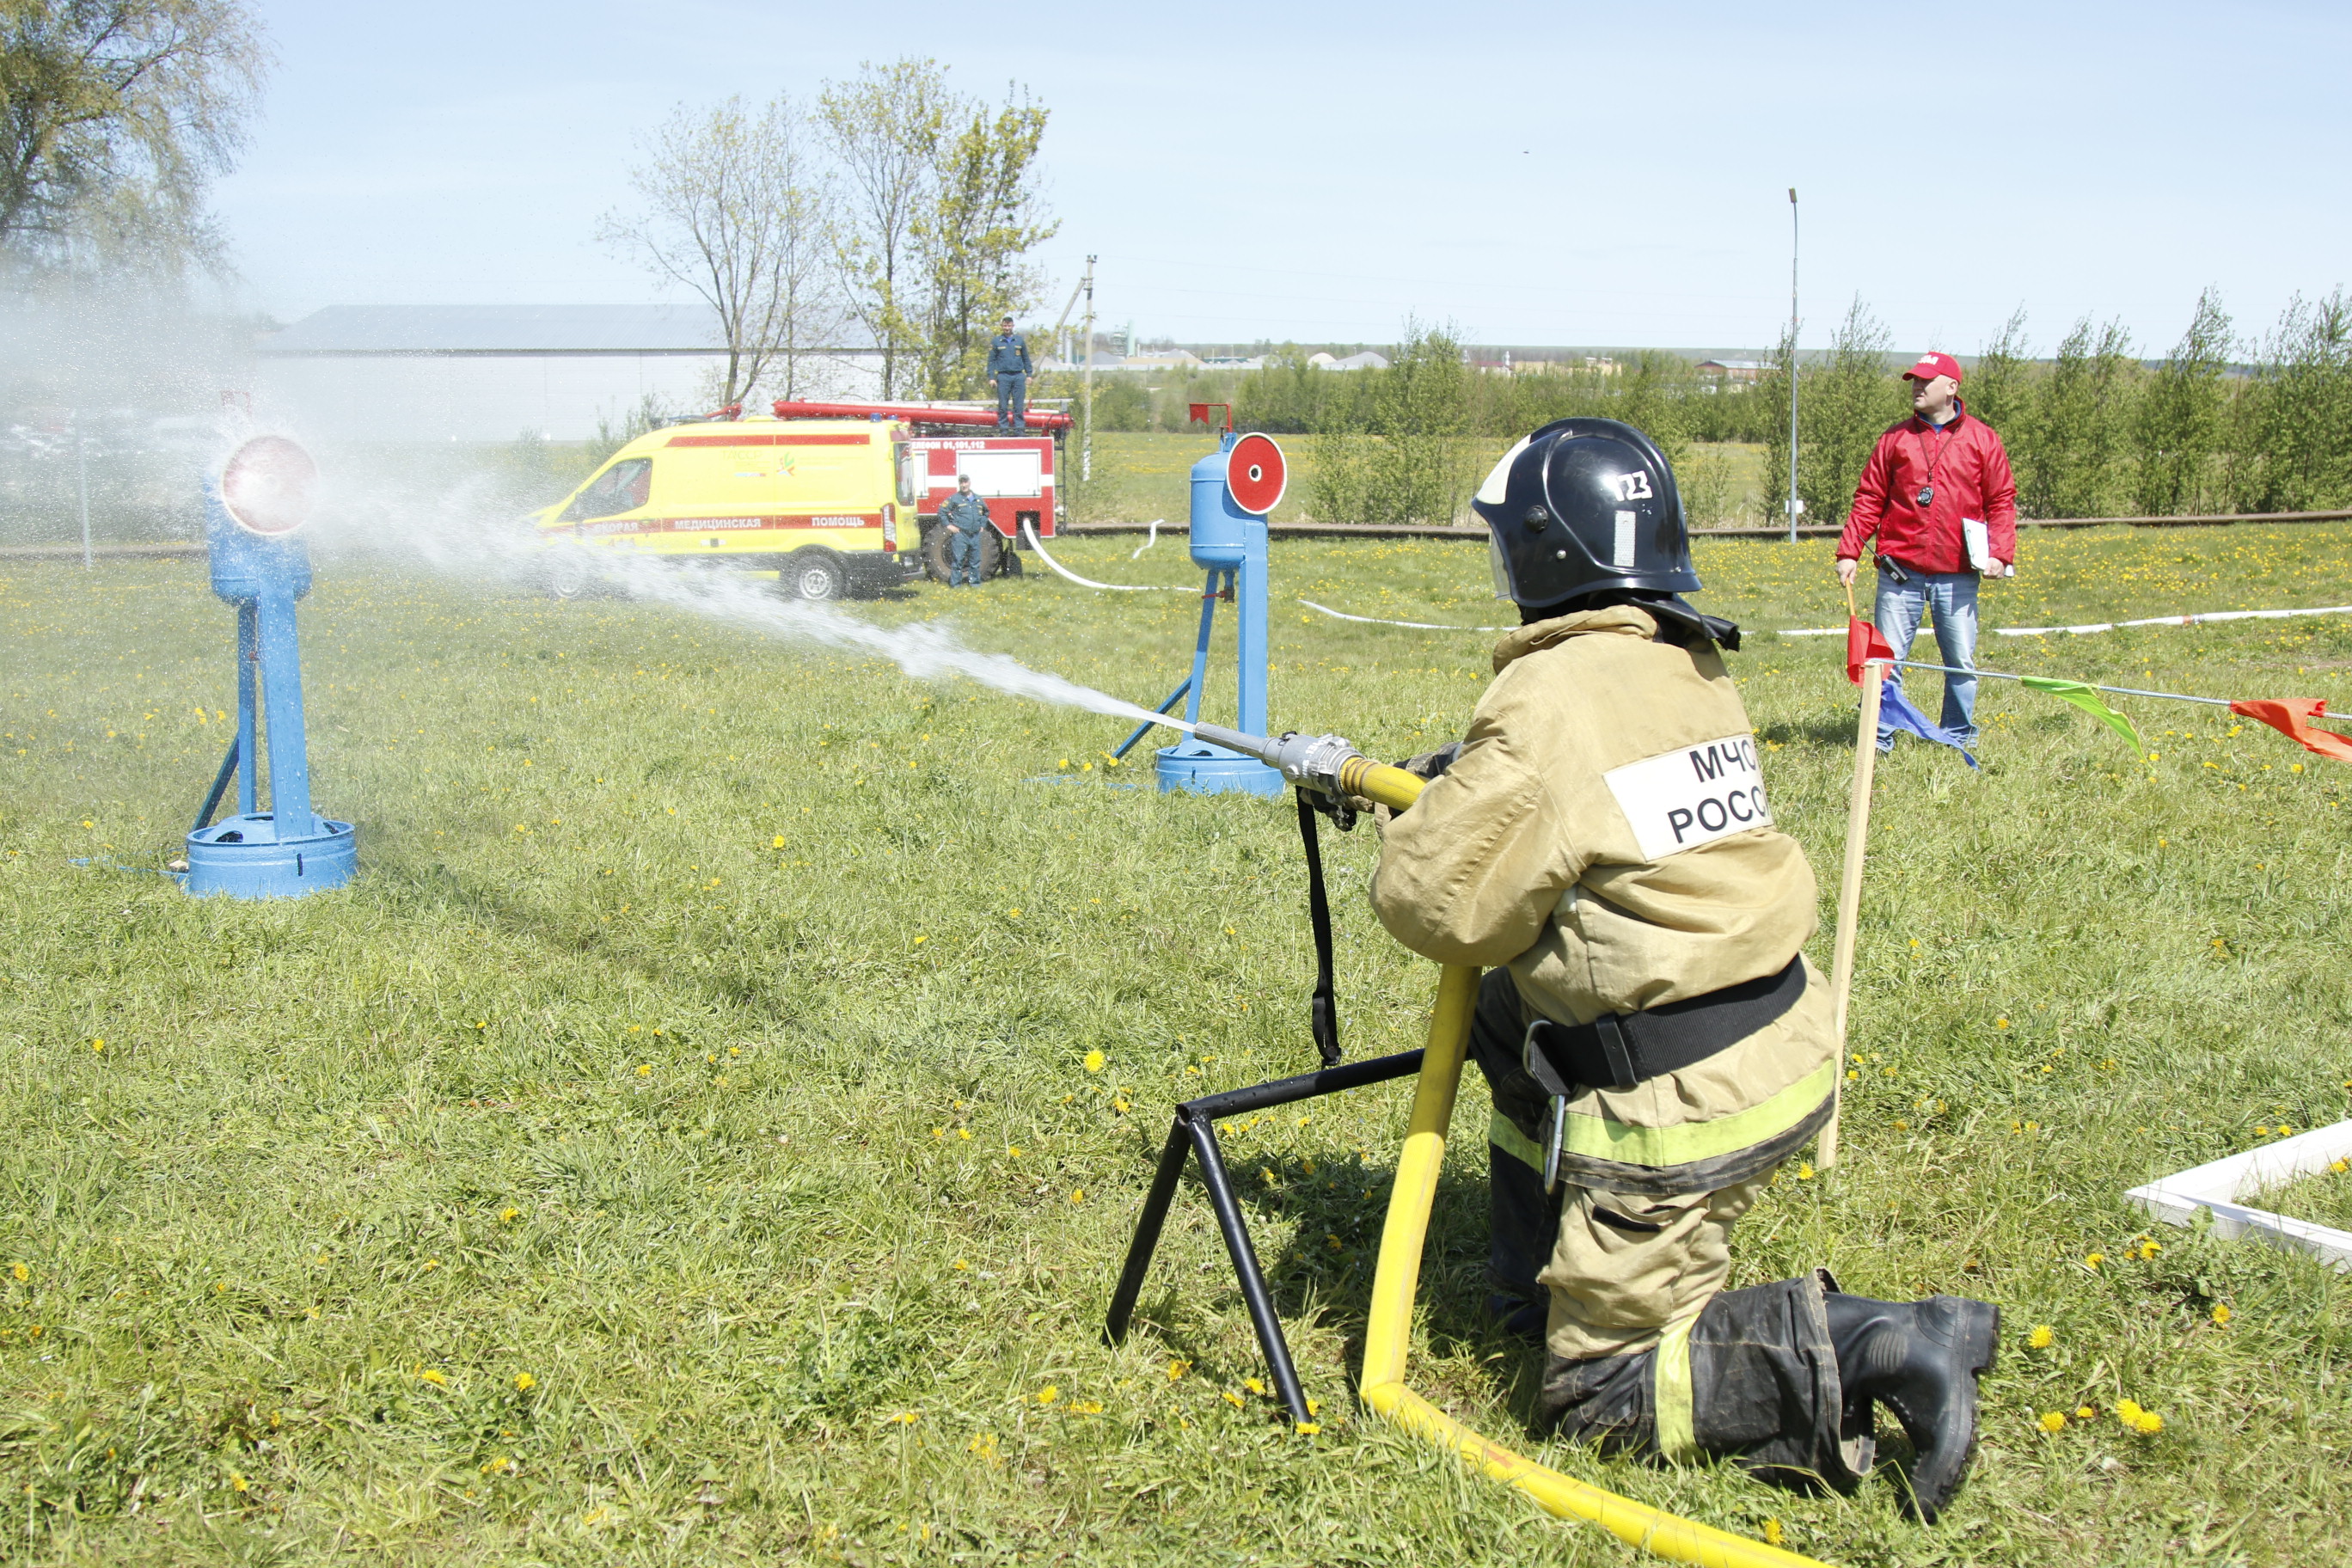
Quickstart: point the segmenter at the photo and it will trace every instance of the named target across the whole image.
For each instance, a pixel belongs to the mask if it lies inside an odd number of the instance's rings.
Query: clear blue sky
[[[1408,311],[1486,342],[1722,346],[1769,343],[1789,310],[1790,184],[1803,197],[1805,342],[1817,345],[1857,292],[1909,347],[1970,353],[2020,304],[2044,351],[2076,315],[2120,316],[2152,353],[2177,338],[2202,286],[2217,284],[2242,330],[2265,326],[2294,290],[2324,294],[2352,272],[2342,70],[2352,51],[2352,7],[2309,5],[1647,5],[1034,6],[411,0],[399,7],[268,0],[259,5],[280,58],[252,145],[217,199],[253,303],[289,320],[327,303],[623,301],[670,297],[593,243],[598,214],[622,201],[633,139],[679,102],[813,92],[866,60],[929,53],[967,90],[999,97],[1017,79],[1054,111],[1044,154],[1061,235],[1045,248],[1055,313],[1087,252],[1098,252],[1101,320],[1187,341],[1392,341]]]

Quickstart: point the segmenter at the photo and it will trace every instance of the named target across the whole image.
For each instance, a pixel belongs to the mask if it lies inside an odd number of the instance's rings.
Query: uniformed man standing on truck
[[[1025,390],[1033,368],[1024,339],[1015,331],[1013,317],[1002,318],[998,332],[992,341],[985,371],[993,380],[997,395],[996,428],[1025,432]]]
[[[971,586],[981,585],[980,563],[982,545],[982,530],[990,526],[986,506],[974,491],[970,475],[960,476],[956,490],[940,505],[938,514],[939,524],[950,530],[945,548],[949,569],[948,586],[961,586],[967,576]]]
[[[1843,1294],[1827,1271],[1728,1291],[1730,1232],[1768,1181],[1831,1117],[1837,1068],[1832,997],[1801,950],[1816,927],[1816,883],[1800,845],[1774,827],[1749,720],[1717,648],[1738,647],[1738,627],[1694,609],[1678,595],[1697,590],[1675,478],[1647,437],[1613,420],[1568,419],[1543,427],[1504,456],[1473,503],[1489,528],[1497,595],[1517,602],[1524,625],[1495,648],[1496,676],[1459,746],[1408,764],[1434,781],[1388,828],[1371,899],[1386,929],[1414,951],[1445,964],[1486,966],[1470,1047],[1492,1090],[1490,1311],[1549,1346],[1539,1409],[1564,1435],[1621,1452],[1733,1458],[1767,1480],[1852,1489],[1873,1465],[1874,1400],[1890,1406],[1915,1445],[1906,1505],[1932,1521],[1956,1493],[1973,1451],[1978,1374],[1993,1362],[1998,1310],[1948,1295],[1900,1305]]]

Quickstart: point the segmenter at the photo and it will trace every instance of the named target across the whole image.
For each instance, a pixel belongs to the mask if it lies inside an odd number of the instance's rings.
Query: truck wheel
[[[927,574],[932,580],[944,584],[950,581],[950,565],[948,555],[948,542],[954,531],[942,525],[933,530],[924,542],[924,559]],[[978,567],[980,576],[983,582],[998,574],[1001,557],[1005,553],[1001,537],[992,526],[982,529]]]
[[[593,565],[584,553],[575,549],[563,549],[551,552],[541,566],[541,580],[543,590],[549,596],[560,600],[574,600],[586,595],[594,578]]]
[[[842,562],[832,552],[817,548],[805,548],[785,556],[780,564],[780,586],[786,597],[811,602],[833,601],[844,597],[847,584],[847,574]]]
[[[1022,577],[1024,570],[1019,551],[1009,543],[1002,547],[1002,568],[1004,575],[1016,579]]]

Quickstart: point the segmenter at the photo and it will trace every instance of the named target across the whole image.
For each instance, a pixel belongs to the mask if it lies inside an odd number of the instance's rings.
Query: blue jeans
[[[961,585],[968,576],[970,585],[980,586],[980,563],[982,553],[982,537],[977,530],[968,531],[950,528],[946,552],[950,568],[949,586]]]
[[[1974,573],[1930,574],[1902,568],[1906,582],[1898,583],[1884,563],[1879,565],[1874,617],[1876,626],[1898,658],[1909,659],[1912,642],[1923,620],[1931,619],[1943,665],[1971,670],[1979,632],[1978,607],[1979,576]],[[1964,742],[1972,742],[1978,731],[1972,717],[1978,680],[1974,675],[1945,675],[1940,726]],[[1881,750],[1890,750],[1895,731],[1882,721],[1877,736]],[[1886,684],[1900,687],[1900,669],[1889,670]]]
[[[1027,374],[1005,373],[996,374],[994,378],[998,396],[996,422],[1000,430],[1008,426],[1008,407],[1010,412],[1010,428],[1024,431],[1028,428],[1025,422],[1025,401]]]

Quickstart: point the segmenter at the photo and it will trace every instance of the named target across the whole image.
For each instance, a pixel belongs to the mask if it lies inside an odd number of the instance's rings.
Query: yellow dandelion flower
[[[968,1261],[960,1258],[952,1261],[951,1268],[955,1271],[969,1271],[971,1267]]]
[[[90,1044],[94,1053],[102,1053],[106,1047],[106,1041],[102,1038],[93,1038]]]
[[[1784,1545],[1785,1532],[1781,1521],[1775,1517],[1766,1519],[1763,1528],[1763,1539],[1768,1545],[1780,1546]]]
[[[782,848],[785,847],[786,840],[783,836],[779,834],[774,836],[772,841],[772,848]]]
[[[1810,1181],[1815,1178],[1815,1169],[1808,1163],[1801,1163],[1797,1174],[1798,1179],[1801,1181]]]
[[[2142,1411],[2133,1425],[2133,1429],[2141,1435],[2151,1436],[2160,1433],[2164,1427],[2164,1421],[2160,1415],[2150,1411]]]
[[[2225,1303],[2219,1303],[2212,1309],[2211,1321],[2218,1326],[2225,1326],[2231,1321],[2233,1315],[2231,1309]]]
[[[899,1412],[888,1418],[888,1424],[902,1426],[910,1426],[919,1419],[919,1413],[911,1410]]]
[[[1309,1421],[1296,1423],[1294,1429],[1297,1434],[1307,1436],[1319,1435],[1322,1429],[1320,1424]]]
[[[635,1070],[637,1076],[644,1077],[649,1077],[654,1069],[651,1064],[639,1064]]]
[[[1080,1189],[1074,1189],[1070,1195],[1070,1202],[1076,1204],[1084,1203],[1086,1194],[1081,1187]]]
[[[1190,1371],[1191,1363],[1185,1360],[1176,1359],[1170,1362],[1165,1369],[1168,1380],[1172,1384],[1181,1379]]]
[[[2085,1268],[2095,1270],[2101,1267],[2106,1259],[2105,1254],[2098,1252],[2094,1252],[2087,1255],[2084,1259]]]
[[[968,1128],[959,1128],[956,1132],[960,1141],[971,1141],[972,1135]]]
[[[499,1217],[502,1223],[510,1223],[519,1218],[521,1211],[518,1207],[509,1206],[501,1211]]]
[[[1256,1377],[1244,1377],[1244,1385],[1251,1394],[1263,1396],[1265,1392],[1265,1384]]]
[[[232,1470],[229,1477],[229,1484],[233,1489],[240,1493],[244,1493],[249,1491],[249,1482],[240,1474]]]
[[[436,1368],[426,1368],[419,1371],[417,1374],[420,1380],[438,1387],[446,1387],[448,1380],[444,1373]]]
[[[518,1392],[528,1393],[537,1386],[537,1381],[534,1375],[528,1372],[518,1373],[514,1380],[514,1385]]]
[[[2032,1330],[2027,1342],[2031,1347],[2038,1350],[2050,1348],[2054,1340],[2054,1331],[2050,1325],[2037,1325]]]
[[[1105,1054],[1100,1049],[1090,1049],[1084,1058],[1085,1070],[1091,1074],[1102,1072],[1107,1061]]]
[[[2073,1415],[2078,1421],[2090,1421],[2096,1417],[2097,1412],[2095,1406],[2084,1405],[2077,1407]]]
[[[2338,1159],[2331,1163],[2329,1169],[2331,1173],[2341,1174],[2352,1170],[2352,1163],[2343,1159]]]
[[[2010,1027],[2010,1021],[2005,1017],[1997,1017],[1995,1021],[1995,1027],[2001,1029],[2006,1029]]]
[[[1057,1385],[1047,1384],[1036,1394],[1034,1401],[1042,1406],[1050,1406],[1058,1400],[1060,1392]]]
[[[1222,1391],[1222,1396],[1224,1400],[1236,1408],[1242,1408],[1244,1403],[1242,1396],[1231,1390]]]
[[[2063,1413],[2053,1410],[2043,1413],[2039,1418],[2038,1425],[2046,1433],[2054,1434],[2063,1430],[2068,1423],[2068,1418]]]
[[[18,1262],[12,1265],[10,1271],[14,1279],[19,1282],[28,1281],[30,1275],[29,1268],[24,1262]]]

